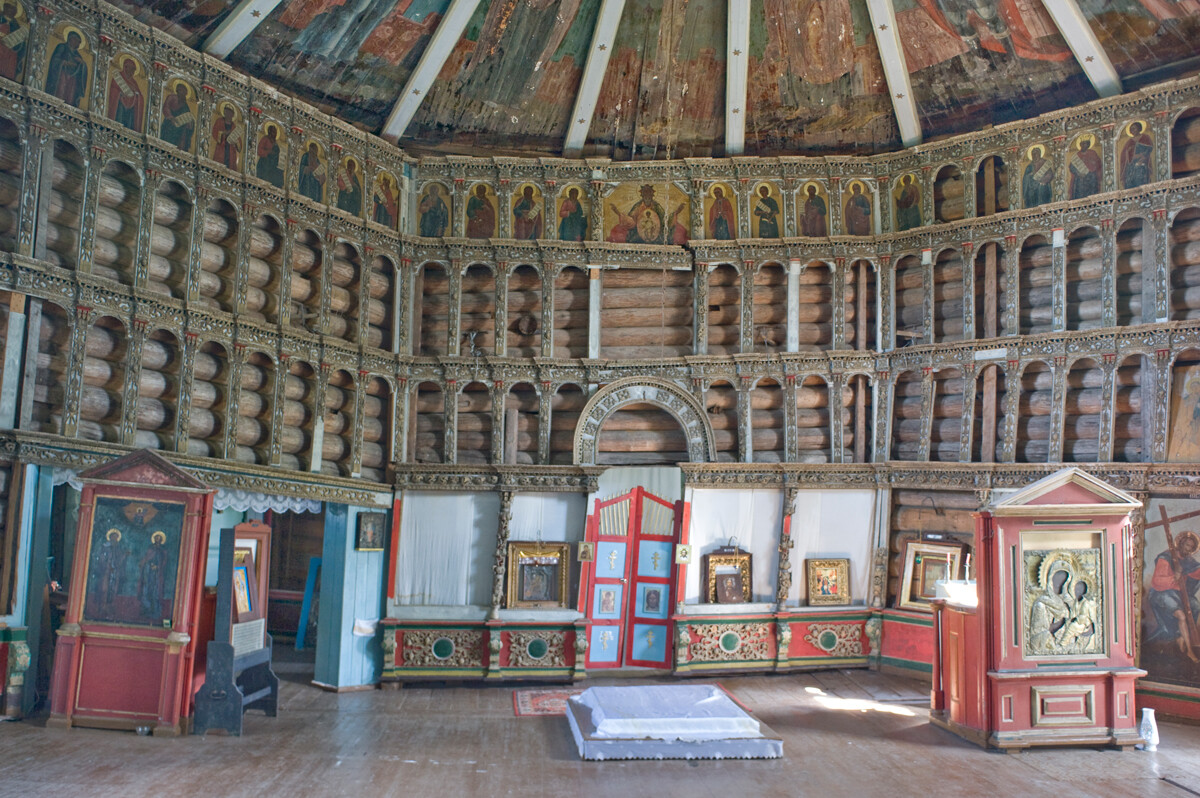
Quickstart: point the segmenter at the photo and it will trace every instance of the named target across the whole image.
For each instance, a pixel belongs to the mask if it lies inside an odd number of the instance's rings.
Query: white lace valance
[[[322,502],[318,500],[289,496],[265,494],[259,492],[219,488],[214,499],[215,510],[226,510],[264,512],[269,510],[279,512],[319,512],[322,508]],[[77,490],[82,490],[83,484],[78,477],[78,471],[57,466],[54,471],[52,481],[55,486],[68,484]]]

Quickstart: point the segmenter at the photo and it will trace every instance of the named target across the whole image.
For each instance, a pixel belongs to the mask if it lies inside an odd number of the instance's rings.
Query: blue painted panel
[[[616,626],[609,626],[593,625],[590,631],[588,657],[591,662],[595,663],[599,662],[604,663],[617,662],[620,651],[619,641],[620,627]]]
[[[666,646],[667,628],[657,625],[634,624],[632,652],[632,659],[639,661],[664,662],[666,658]]]
[[[644,576],[666,578],[670,576],[672,557],[673,543],[668,541],[657,541],[642,539],[639,543],[637,569],[637,575]]]
[[[595,577],[600,578],[622,578],[625,574],[625,562],[627,543],[623,542],[602,541],[597,544],[597,551],[595,565]]]
[[[592,617],[598,619],[615,620],[621,617],[624,585],[610,584],[594,585]]]
[[[668,598],[669,586],[664,584],[652,584],[642,583],[637,585],[636,605],[634,609],[634,617],[661,619],[668,619]]]

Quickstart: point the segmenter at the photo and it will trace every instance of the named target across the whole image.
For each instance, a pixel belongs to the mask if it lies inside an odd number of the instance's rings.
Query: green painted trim
[[[884,624],[889,622],[915,626],[932,628],[933,624],[933,619],[932,615],[925,617],[915,617],[908,615],[901,615],[891,614],[885,611],[881,617]]]
[[[879,660],[881,664],[884,664],[889,666],[928,674],[932,674],[932,664],[906,660],[898,658],[885,656],[881,656]]]
[[[725,671],[734,670],[752,670],[759,671],[772,670],[774,666],[774,660],[754,660],[752,661],[719,661],[696,663],[689,663],[674,667],[674,673],[703,672],[717,670]]]
[[[1135,690],[1136,694],[1190,703],[1200,704],[1200,693],[1189,692],[1181,693],[1172,692],[1153,688],[1146,688],[1139,685]]]
[[[564,668],[549,668],[545,669],[529,668],[501,668],[498,675],[501,678],[518,676],[527,677],[570,677],[573,673],[573,669],[569,667]]]
[[[0,643],[17,642],[25,641],[27,638],[27,629],[24,627],[4,627],[0,629]]]
[[[488,675],[486,669],[406,669],[400,668],[398,669],[384,669],[381,675],[385,678],[421,677],[428,678],[460,678],[483,679]]]
[[[827,657],[804,657],[790,658],[780,665],[785,667],[800,666],[806,667],[813,666],[861,667],[867,667],[870,662],[868,656],[864,655],[859,657],[841,657],[837,658]]]

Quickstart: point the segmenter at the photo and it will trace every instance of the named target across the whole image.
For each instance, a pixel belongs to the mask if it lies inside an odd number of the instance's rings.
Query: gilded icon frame
[[[852,602],[849,579],[849,558],[810,558],[805,560],[806,573],[807,603],[811,606],[847,605]]]
[[[506,608],[566,608],[568,599],[569,557],[570,543],[509,542],[508,547]]]

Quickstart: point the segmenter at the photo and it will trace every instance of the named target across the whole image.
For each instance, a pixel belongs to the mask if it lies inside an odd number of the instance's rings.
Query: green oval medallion
[[[433,642],[432,648],[432,652],[435,658],[442,660],[449,658],[454,653],[455,647],[453,641],[446,637],[440,637]]]
[[[732,653],[740,647],[740,636],[735,632],[730,631],[725,633],[720,637],[719,644],[724,651]]]
[[[826,630],[821,632],[818,638],[818,646],[825,651],[832,651],[836,646],[838,641],[836,633],[831,630]]]
[[[536,660],[543,658],[548,653],[548,645],[546,641],[540,638],[535,638],[528,643],[526,651],[529,657]]]

